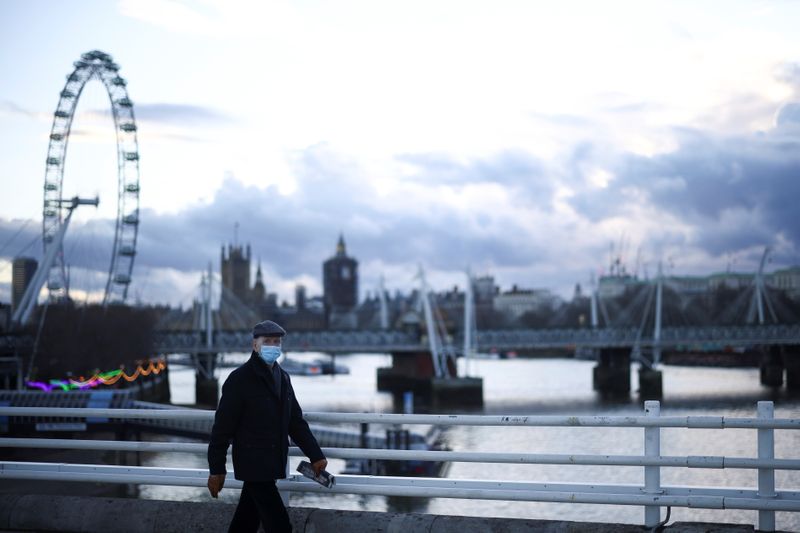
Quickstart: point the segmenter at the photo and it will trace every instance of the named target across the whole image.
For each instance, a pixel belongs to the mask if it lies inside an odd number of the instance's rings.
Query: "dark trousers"
[[[291,532],[292,528],[287,511],[284,506],[274,480],[266,482],[244,482],[239,501],[232,521],[229,527],[229,533],[254,533],[258,531],[259,521],[262,525],[266,533],[278,533]]]

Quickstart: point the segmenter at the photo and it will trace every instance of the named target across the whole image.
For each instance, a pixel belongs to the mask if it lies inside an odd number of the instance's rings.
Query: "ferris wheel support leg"
[[[48,248],[46,253],[24,293],[19,306],[15,311],[12,317],[12,323],[19,326],[24,325],[29,319],[38,299],[39,293],[45,282],[48,274],[57,254],[60,249],[72,215],[74,211],[74,206],[69,212],[54,240]]]
[[[24,293],[19,306],[15,311],[12,317],[12,323],[18,326],[24,325],[29,319],[38,299],[39,293],[45,282],[59,251],[62,247],[64,237],[67,231],[73,213],[79,205],[99,206],[99,198],[89,199],[83,199],[76,196],[70,200],[65,200],[64,203],[69,203],[68,213],[57,234],[46,250],[45,256]]]

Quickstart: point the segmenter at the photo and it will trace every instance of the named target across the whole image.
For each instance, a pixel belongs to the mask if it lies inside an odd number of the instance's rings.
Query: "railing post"
[[[758,496],[761,498],[772,498],[776,497],[774,468],[758,468]],[[774,429],[770,428],[758,428],[758,457],[760,460],[769,459],[774,459]],[[775,512],[768,510],[758,510],[758,529],[761,531],[775,531]],[[772,401],[759,401],[757,405],[757,415],[759,419],[766,419],[771,420],[774,416],[774,406]]]
[[[647,457],[660,457],[660,427],[644,427],[644,455]],[[644,493],[649,494],[661,494],[662,492],[660,485],[660,466],[644,466]],[[645,508],[645,527],[654,527],[660,523],[661,519],[661,507],[656,505],[647,505]],[[645,401],[645,415],[649,417],[656,417],[660,416],[660,402],[655,400]]]

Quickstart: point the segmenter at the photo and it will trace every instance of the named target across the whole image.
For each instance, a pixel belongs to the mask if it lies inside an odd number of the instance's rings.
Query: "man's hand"
[[[226,474],[218,474],[216,475],[209,475],[207,486],[210,493],[213,498],[217,498],[219,493],[223,488]]]
[[[326,468],[327,464],[327,460],[324,458],[315,462],[311,465],[314,471],[315,475],[319,475],[321,471],[322,471]]]

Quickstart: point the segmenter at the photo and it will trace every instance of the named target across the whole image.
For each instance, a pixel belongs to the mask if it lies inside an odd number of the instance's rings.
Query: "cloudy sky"
[[[383,274],[390,289],[410,289],[417,264],[424,265],[435,288],[463,285],[464,269],[495,276],[501,286],[549,287],[564,296],[594,273],[607,272],[612,245],[632,270],[652,275],[660,258],[674,275],[755,269],[765,245],[773,248],[770,270],[800,263],[800,71],[800,2],[668,2],[392,1],[281,2],[139,0],[74,2],[3,0],[0,11],[0,300],[8,301],[11,256],[41,254],[42,185],[51,118],[66,76],[81,53],[98,48],[112,55],[127,80],[139,127],[142,223],[131,295],[147,302],[189,303],[209,261],[218,270],[220,245],[233,241],[237,221],[239,242],[249,242],[263,266],[268,289],[290,300],[295,282],[305,283],[312,294],[321,291],[321,262],[332,254],[340,231],[360,265],[362,294],[374,289]],[[115,137],[104,87],[94,80],[82,94],[69,145],[64,194],[100,195],[100,208],[80,208],[65,245],[75,293],[95,297],[104,285],[116,199]]]

